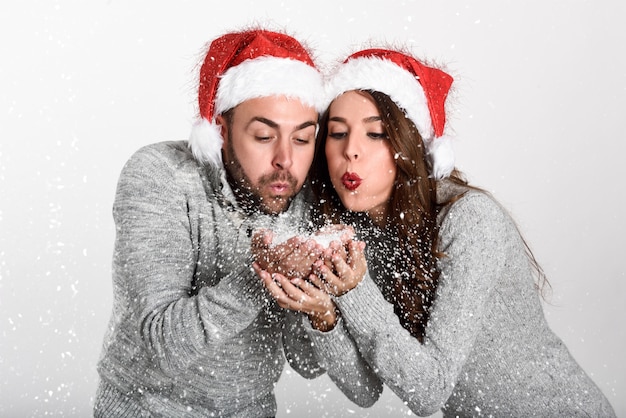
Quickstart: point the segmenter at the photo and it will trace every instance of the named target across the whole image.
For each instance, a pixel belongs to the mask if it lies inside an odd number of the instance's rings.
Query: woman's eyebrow
[[[383,119],[379,116],[371,116],[363,119],[363,122],[366,123],[378,122],[382,120]]]
[[[363,119],[361,120],[365,123],[369,123],[381,121],[383,119],[379,116],[371,116]],[[331,121],[343,123],[347,123],[347,120],[342,117],[337,116],[329,118],[329,121]]]

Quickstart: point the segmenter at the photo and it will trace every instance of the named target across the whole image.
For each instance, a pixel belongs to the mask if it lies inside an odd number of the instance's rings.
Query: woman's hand
[[[365,243],[361,241],[350,240],[344,245],[338,245],[334,242],[329,249],[324,252],[324,260],[315,262],[313,270],[315,274],[310,279],[316,286],[335,296],[341,296],[356,287],[364,277],[367,267],[364,253]]]
[[[298,278],[302,279],[308,277],[312,270],[312,264],[321,257],[323,248],[311,239],[305,240],[299,237],[293,237],[282,243],[276,245],[272,245],[273,233],[269,230],[259,230],[254,233],[251,244],[251,250],[255,260],[261,269],[273,273],[278,273],[290,278]]]
[[[271,295],[277,302],[280,307],[307,314],[311,323],[314,328],[324,332],[332,330],[337,322],[338,312],[334,303],[330,295],[306,280],[298,278],[289,279],[283,275],[278,273],[271,274],[265,270],[261,269],[258,263],[254,263],[253,267],[258,276],[262,279],[264,285]]]

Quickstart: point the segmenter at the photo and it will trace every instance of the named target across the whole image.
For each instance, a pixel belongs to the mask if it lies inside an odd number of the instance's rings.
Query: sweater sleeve
[[[433,305],[423,344],[411,336],[400,324],[391,304],[386,301],[374,282],[368,277],[356,288],[339,298],[338,304],[348,327],[363,354],[382,380],[401,398],[414,413],[421,416],[431,415],[442,407],[452,392],[461,370],[474,344],[490,293],[505,264],[502,248],[507,236],[503,228],[511,228],[508,217],[493,200],[482,194],[469,194],[453,204],[442,224],[440,235],[440,248],[447,255],[440,262],[441,273],[435,301]]]
[[[307,319],[304,326],[309,334],[317,356],[323,367],[327,370],[327,374],[336,385],[351,401],[360,406],[366,408],[371,406],[378,400],[383,389],[382,382],[360,353],[356,343],[347,331],[343,320],[340,318],[333,329],[327,332],[322,332],[313,328]]]
[[[252,270],[245,266],[226,275],[214,286],[205,286],[193,297],[190,292],[196,265],[195,245],[192,240],[187,197],[181,176],[198,175],[175,169],[174,164],[150,149],[143,149],[136,153],[125,166],[119,179],[113,213],[116,226],[114,265],[116,299],[124,299],[136,329],[127,330],[138,337],[166,374],[174,375],[187,367],[204,354],[205,348],[245,329],[256,317],[262,307],[262,290]]]
[[[306,378],[311,379],[322,375],[325,371],[318,361],[313,347],[313,343],[304,328],[303,323],[308,321],[307,316],[301,313],[288,310],[284,310],[285,318],[282,336],[285,353],[286,358],[292,368],[302,376]]]

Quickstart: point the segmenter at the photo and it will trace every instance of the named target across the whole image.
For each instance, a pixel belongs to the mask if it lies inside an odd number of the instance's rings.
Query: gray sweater
[[[439,263],[441,275],[423,345],[400,325],[390,302],[389,280],[394,271],[392,237],[379,236],[366,239],[369,273],[355,289],[336,299],[342,316],[341,323],[332,332],[322,333],[309,329],[319,357],[332,379],[345,385],[360,378],[361,372],[351,371],[343,363],[339,341],[352,338],[381,381],[391,388],[418,416],[429,416],[441,408],[445,417],[502,416],[521,417],[611,417],[615,415],[607,399],[572,357],[563,343],[550,329],[544,317],[531,266],[521,237],[511,218],[492,198],[481,192],[470,191],[440,214],[440,248],[446,255]],[[457,187],[444,180],[439,186],[442,200],[460,191]],[[361,394],[377,397],[380,383],[361,390]],[[333,370],[341,370],[340,376]]]
[[[281,373],[285,360],[283,349],[292,367],[308,379],[323,373],[316,361],[299,315],[282,312],[267,296],[260,281],[251,269],[250,236],[256,227],[283,228],[289,225],[294,228],[306,222],[309,206],[302,192],[292,203],[286,213],[276,216],[244,213],[238,205],[226,180],[224,170],[198,164],[189,151],[186,142],[170,142],[147,146],[135,153],[126,164],[120,176],[113,210],[116,232],[113,266],[113,310],[98,367],[100,382],[94,408],[95,416],[109,417],[126,416],[199,417],[217,416],[264,417],[276,415],[276,406],[273,388]]]

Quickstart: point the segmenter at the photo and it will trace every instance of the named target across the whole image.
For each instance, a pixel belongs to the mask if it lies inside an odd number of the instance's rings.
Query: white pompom
[[[428,142],[427,146],[432,165],[432,171],[431,176],[437,180],[440,180],[448,177],[453,170],[455,162],[454,153],[452,142],[452,137],[444,135]]]
[[[223,141],[220,127],[214,123],[210,123],[207,119],[201,118],[194,123],[189,139],[189,146],[195,158],[202,163],[207,163],[217,166],[222,166],[222,156],[221,152]]]

